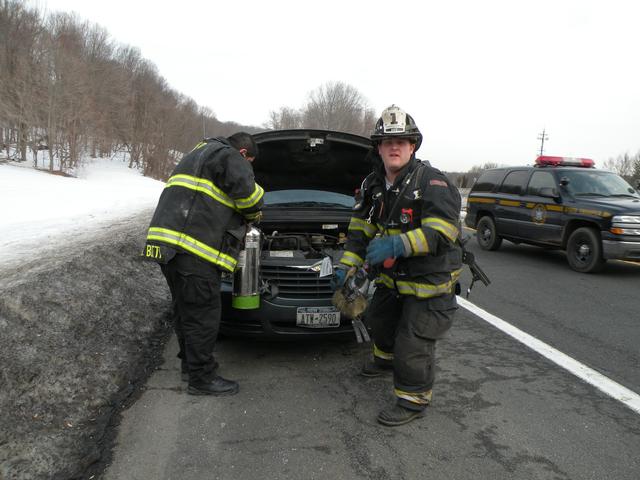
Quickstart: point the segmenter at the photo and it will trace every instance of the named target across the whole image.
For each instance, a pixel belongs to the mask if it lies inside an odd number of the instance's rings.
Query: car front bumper
[[[340,325],[333,327],[311,328],[296,325],[297,311],[298,307],[332,307],[331,299],[285,299],[277,297],[272,299],[260,298],[260,307],[256,309],[234,309],[231,304],[232,296],[230,286],[223,284],[221,291],[222,312],[221,321],[221,333],[232,336],[258,337],[271,339],[300,338],[306,337],[319,338],[355,337],[353,327],[350,320],[341,315]]]
[[[640,261],[640,242],[615,241],[607,240],[602,240],[603,248],[603,258],[608,259],[631,260]]]

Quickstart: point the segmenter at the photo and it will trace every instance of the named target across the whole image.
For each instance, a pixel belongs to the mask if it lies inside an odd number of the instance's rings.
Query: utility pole
[[[203,137],[203,139],[206,139],[206,133],[205,118],[204,113],[201,113],[202,119]]]
[[[543,154],[543,149],[545,140],[548,140],[548,135],[546,134],[546,130],[547,129],[543,128],[543,132],[539,134],[538,135],[538,140],[541,140],[540,152],[539,155],[542,156]]]

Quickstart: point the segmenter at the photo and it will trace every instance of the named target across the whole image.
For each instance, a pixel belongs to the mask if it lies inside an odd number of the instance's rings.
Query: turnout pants
[[[374,362],[380,365],[393,365],[394,381],[394,392],[401,406],[415,410],[422,410],[430,403],[436,365],[435,358],[436,340],[443,337],[451,326],[455,308],[434,309],[436,303],[428,299],[422,300],[412,296],[398,295],[395,291],[379,286],[375,292],[366,315],[367,321],[371,329],[374,346]],[[442,306],[443,302],[439,301],[437,306]]]
[[[174,328],[179,344],[178,356],[182,361],[183,371],[188,371],[190,384],[196,385],[209,382],[214,378],[215,364],[213,352],[219,329],[221,311],[220,288],[220,271],[214,267],[210,266],[190,255],[179,253],[161,268],[171,291],[172,299]]]

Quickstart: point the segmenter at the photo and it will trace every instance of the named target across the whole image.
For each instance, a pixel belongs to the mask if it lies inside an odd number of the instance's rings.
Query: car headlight
[[[640,224],[640,216],[639,216],[617,215],[612,218],[612,222],[615,223],[623,223]]]
[[[612,233],[622,235],[640,235],[640,216],[626,215],[617,215],[612,218],[612,224],[610,230]]]

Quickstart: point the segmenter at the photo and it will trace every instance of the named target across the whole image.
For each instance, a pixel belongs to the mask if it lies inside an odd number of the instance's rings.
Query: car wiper
[[[638,195],[636,195],[628,193],[623,193],[619,194],[612,194],[609,196],[616,197],[627,197],[636,198],[640,198]]]
[[[592,196],[607,197],[611,195],[607,195],[598,193],[589,192],[591,193],[576,193],[575,196]]]

